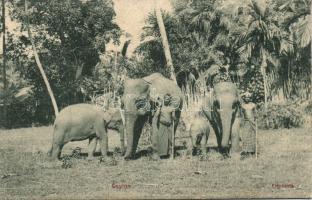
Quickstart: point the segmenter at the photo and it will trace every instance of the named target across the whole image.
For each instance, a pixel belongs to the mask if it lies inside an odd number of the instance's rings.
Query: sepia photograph
[[[25,199],[245,199],[311,199],[312,195],[312,68],[311,50],[312,30],[311,0],[0,0],[0,199],[8,200]]]

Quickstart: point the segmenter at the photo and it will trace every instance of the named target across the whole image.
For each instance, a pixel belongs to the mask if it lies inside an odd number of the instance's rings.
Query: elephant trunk
[[[222,137],[221,146],[222,150],[224,153],[228,153],[229,147],[229,141],[231,133],[232,117],[232,113],[224,112],[224,110],[221,114],[222,130]]]
[[[138,143],[142,130],[147,118],[145,115],[141,116],[134,114],[129,113],[125,115],[125,119],[127,140],[127,146],[126,150],[125,157],[126,160],[131,159],[133,159],[135,152],[137,148]]]
[[[134,130],[135,122],[137,117],[133,115],[129,114],[125,114],[125,124],[127,139],[127,146],[125,155],[125,159],[130,159],[132,158],[134,153],[133,151],[134,147],[133,142],[134,144]]]

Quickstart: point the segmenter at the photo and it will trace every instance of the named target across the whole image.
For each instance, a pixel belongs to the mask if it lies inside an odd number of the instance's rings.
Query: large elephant
[[[213,89],[207,97],[206,95],[205,103],[203,107],[203,111],[210,123],[215,132],[219,149],[222,154],[227,157],[230,150],[234,152],[239,152],[239,126],[240,120],[237,116],[239,112],[237,112],[240,107],[240,102],[238,90],[235,84],[231,82],[220,82],[215,84]]]
[[[154,73],[146,77],[139,79],[126,79],[124,83],[124,93],[122,97],[122,101],[124,106],[125,114],[125,124],[127,136],[127,146],[125,155],[125,159],[132,159],[134,155],[137,148],[138,142],[144,125],[148,119],[151,124],[154,120],[153,119],[155,112],[157,101],[162,101],[165,95],[170,94],[172,98],[169,105],[172,109],[174,114],[173,123],[174,121],[174,132],[176,131],[181,113],[183,97],[180,89],[175,82],[166,78],[159,73]],[[153,147],[157,146],[157,141],[153,141]]]

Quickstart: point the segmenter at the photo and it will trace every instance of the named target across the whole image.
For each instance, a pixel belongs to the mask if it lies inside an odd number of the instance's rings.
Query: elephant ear
[[[139,113],[139,114],[143,115],[150,111],[151,107],[150,100],[150,89],[148,88],[146,92],[146,95],[139,96],[134,99],[135,102],[134,102],[137,109]]]
[[[176,110],[180,108],[181,106],[181,102],[182,102],[180,97],[178,96],[172,96],[170,104],[170,106]]]

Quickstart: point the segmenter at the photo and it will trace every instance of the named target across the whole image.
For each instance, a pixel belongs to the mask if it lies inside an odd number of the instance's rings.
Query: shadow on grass
[[[84,152],[81,152],[79,147],[73,150],[73,152],[69,155],[63,155],[61,158],[61,160],[66,157],[69,157],[77,159],[85,159],[88,157],[88,153]],[[152,154],[152,148],[150,147],[145,148],[147,149],[138,150],[135,154],[131,160],[137,160],[143,157],[150,157]],[[178,145],[180,146],[175,146],[175,153],[176,153],[175,157],[179,158],[180,157],[184,154],[187,149],[188,148],[184,145]],[[108,151],[107,154],[110,157],[118,157],[123,158],[123,155],[119,148],[115,148],[114,151]],[[219,150],[217,146],[213,146],[215,147],[208,147],[208,152],[219,152]],[[101,152],[95,152],[94,155],[95,158],[101,158],[102,155]],[[195,154],[192,156],[197,156],[201,153],[197,154],[199,153]],[[165,156],[161,158],[169,158],[169,156]]]

